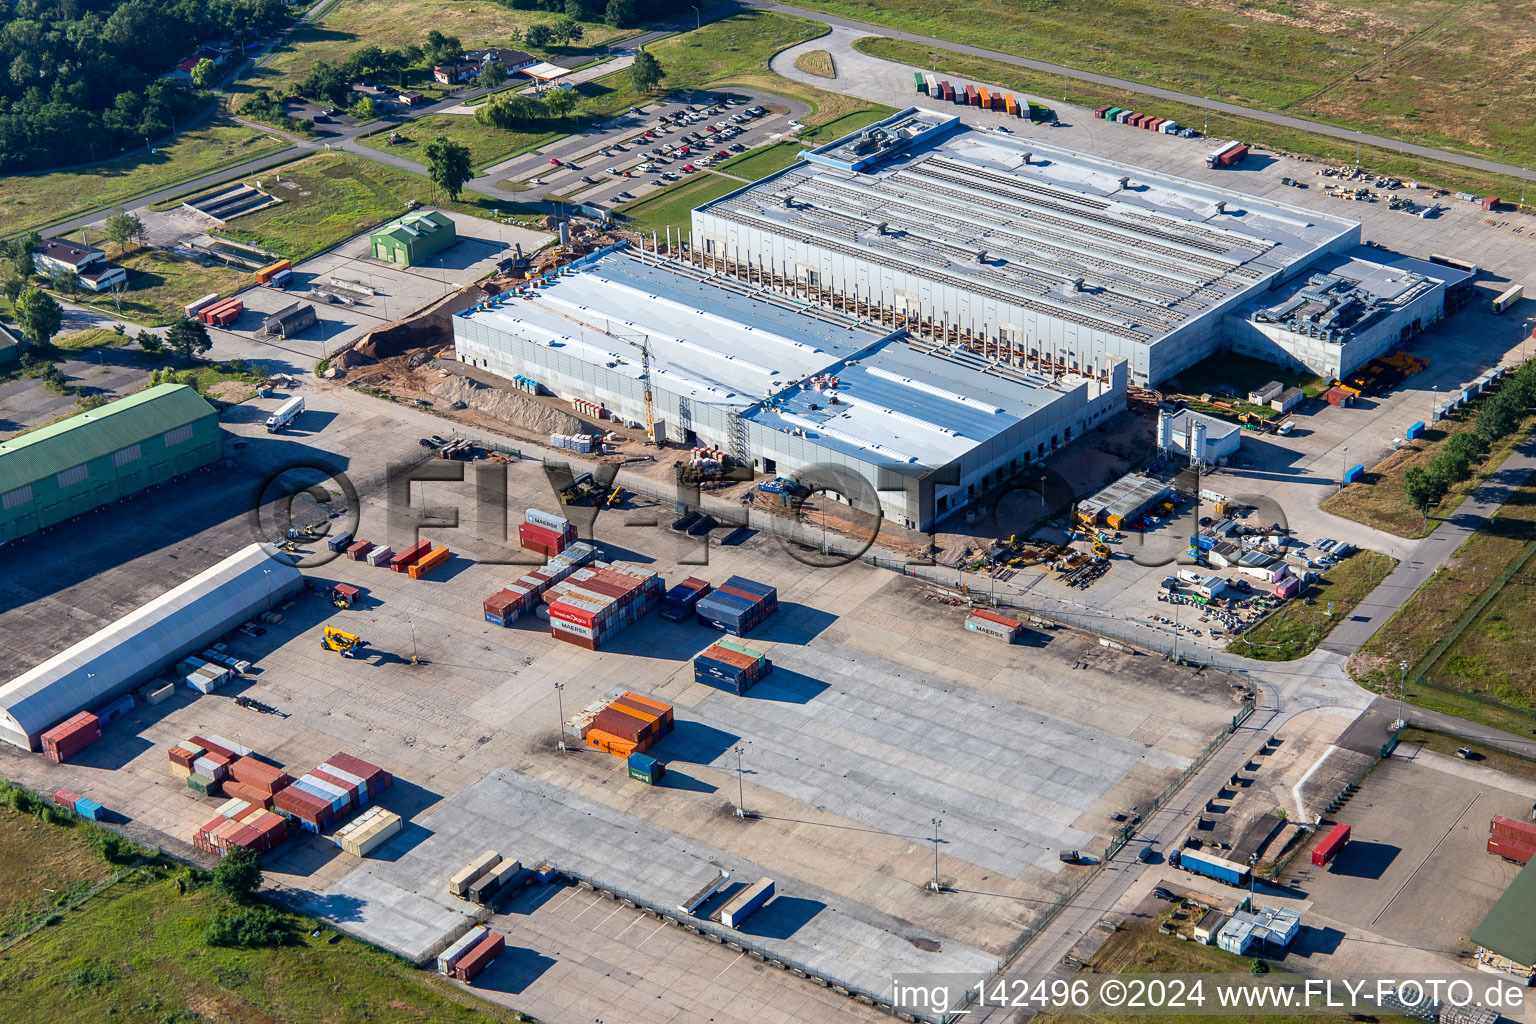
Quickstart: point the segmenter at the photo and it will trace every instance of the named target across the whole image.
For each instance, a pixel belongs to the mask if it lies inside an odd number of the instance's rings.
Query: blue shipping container
[[[1357,480],[1363,475],[1364,468],[1363,464],[1351,467],[1345,471],[1344,478],[1345,483],[1351,483]]]
[[[97,712],[100,724],[105,725],[110,723],[121,717],[131,710],[134,705],[134,697],[130,694],[125,694],[112,702]]]
[[[737,576],[731,576],[724,584],[748,593],[768,598],[776,598],[776,591],[773,587]]]
[[[680,584],[673,587],[665,596],[659,612],[661,617],[670,621],[683,622],[692,616],[697,605],[701,599],[701,592]]]
[[[330,550],[334,552],[339,552],[344,551],[352,543],[353,535],[351,531],[344,531],[335,537],[329,539],[327,543]]]
[[[1248,877],[1248,870],[1246,866],[1195,850],[1185,849],[1180,852],[1180,867],[1193,873],[1212,878],[1230,885],[1238,886],[1246,884]]]
[[[97,802],[83,797],[76,801],[74,809],[80,816],[91,820],[98,821],[102,819],[104,808]]]
[[[1406,439],[1416,439],[1423,435],[1426,424],[1422,421],[1418,421],[1408,427],[1405,433]]]
[[[745,694],[752,684],[747,682],[748,670],[703,656],[694,658],[695,681],[739,695]]]

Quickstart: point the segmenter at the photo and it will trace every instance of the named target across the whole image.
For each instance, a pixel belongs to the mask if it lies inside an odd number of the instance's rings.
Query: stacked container
[[[523,870],[519,861],[515,859],[504,859],[470,885],[468,891],[469,900],[483,906],[488,905],[498,896],[511,888],[512,883],[522,875]]]
[[[371,541],[363,540],[356,541],[346,548],[346,555],[350,560],[357,561],[362,561],[367,556],[374,546]]]
[[[100,722],[97,716],[88,712],[80,712],[41,735],[42,752],[51,760],[62,763],[99,739],[102,734]]]
[[[439,546],[434,548],[414,563],[409,565],[407,570],[410,579],[419,579],[428,574],[436,568],[446,563],[452,555],[449,548],[445,546]]]
[[[522,577],[515,583],[487,599],[483,604],[485,620],[504,627],[509,626],[526,612],[538,606],[543,595],[551,586],[564,580],[574,571],[591,562],[596,554],[593,546],[584,542],[572,543],[562,554],[549,560],[545,566]]]
[[[519,525],[519,541],[522,548],[549,558],[557,556],[576,541],[577,533],[575,525],[566,522],[563,528],[555,529],[531,521]]]
[[[169,758],[173,766],[173,772],[179,777],[185,779],[193,773],[193,764],[197,758],[206,753],[206,748],[194,741],[180,741],[171,747],[169,753]]]
[[[403,821],[399,815],[374,805],[336,832],[335,839],[344,851],[363,858],[403,829]]]
[[[776,590],[772,587],[736,576],[732,576],[712,592],[700,600],[696,608],[696,618],[703,624],[736,636],[744,636],[759,625],[777,610]]]
[[[630,754],[627,759],[628,774],[630,778],[653,786],[658,784],[665,774],[666,764],[644,753],[636,752]]]
[[[259,854],[267,852],[282,844],[288,837],[288,824],[284,817],[256,804],[232,798],[219,808],[217,816],[200,828],[193,838],[194,845],[206,852],[218,854],[222,857],[235,847],[250,849]]]
[[[502,857],[497,851],[486,851],[450,879],[449,890],[452,895],[462,898],[467,898],[473,884],[501,863]]]
[[[389,546],[370,547],[364,558],[368,564],[375,567],[379,566],[390,567],[395,554]]]
[[[269,809],[272,805],[276,794],[295,780],[281,769],[251,757],[241,757],[230,764],[224,786],[225,794]]]
[[[579,453],[590,454],[594,449],[593,435],[587,434],[566,435],[552,432],[549,436],[549,443],[551,447],[575,451]]]
[[[235,321],[243,312],[245,307],[242,300],[231,298],[209,303],[195,312],[196,318],[206,324],[217,326],[227,326]]]
[[[428,554],[432,549],[431,543],[423,539],[393,557],[389,564],[391,570],[401,573],[407,573],[410,567],[418,562]]]
[[[489,935],[489,929],[484,926],[476,926],[468,931],[440,954],[437,959],[438,970],[445,975],[451,975],[454,967],[473,948]]]
[[[720,641],[696,656],[694,662],[695,681],[739,695],[745,694],[750,688],[771,672],[771,663],[764,653],[731,641]]]
[[[175,666],[175,672],[189,687],[204,694],[211,693],[230,678],[231,673],[228,667],[195,656],[184,659]]]
[[[505,941],[503,936],[497,933],[490,933],[458,960],[453,969],[453,975],[456,979],[467,982],[471,980],[487,967],[504,947]]]
[[[663,619],[676,622],[683,622],[693,618],[697,604],[705,596],[711,592],[712,588],[708,582],[692,577],[688,577],[670,589],[663,599],[659,613]]]
[[[274,808],[308,831],[319,832],[327,829],[336,821],[377,798],[392,782],[392,776],[384,770],[346,753],[338,753],[276,794]]]
[[[985,609],[972,609],[965,621],[965,630],[996,638],[1013,644],[1023,632],[1024,626],[1022,622]]]
[[[632,692],[626,692],[611,702],[594,717],[583,739],[585,745],[617,756],[626,757],[637,752],[644,752],[673,729],[674,715],[672,705]]]
[[[548,609],[552,637],[592,650],[598,650],[605,641],[647,613],[661,600],[664,583],[660,575],[644,567],[625,562],[605,563],[595,562],[590,566],[576,570],[564,581],[550,588],[543,597]]]
[[[1501,816],[1493,816],[1490,823],[1490,832],[1486,852],[1493,853],[1522,865],[1529,864],[1536,856],[1536,824],[1522,822]]]

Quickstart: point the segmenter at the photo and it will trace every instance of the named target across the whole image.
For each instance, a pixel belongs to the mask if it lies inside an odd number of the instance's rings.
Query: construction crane
[[[326,626],[324,630],[321,649],[335,651],[345,658],[355,658],[360,651],[367,646],[367,642],[356,635],[348,633],[338,628]]]
[[[641,343],[643,392],[646,420],[646,429],[649,442],[653,445],[657,445],[654,408],[650,371],[650,358],[648,337],[642,337]]]

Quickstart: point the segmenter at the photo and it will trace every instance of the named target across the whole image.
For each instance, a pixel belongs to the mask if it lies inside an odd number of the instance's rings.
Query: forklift
[[[335,651],[345,658],[355,658],[362,649],[368,646],[368,642],[355,635],[336,628],[327,626],[324,630],[321,649]]]
[[[338,609],[347,610],[352,608],[360,595],[360,589],[346,584],[338,583],[333,586],[330,592],[330,597],[333,605]]]

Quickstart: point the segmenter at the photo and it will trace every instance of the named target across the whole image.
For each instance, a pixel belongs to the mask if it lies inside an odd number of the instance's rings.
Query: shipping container
[[[88,712],[79,712],[41,735],[41,745],[45,756],[54,761],[62,763],[102,737],[100,722],[97,716]]]
[[[1007,643],[1014,643],[1021,636],[1024,628],[1023,622],[983,609],[973,609],[966,617],[964,624],[966,630],[1000,639]]]
[[[282,769],[251,757],[242,757],[235,760],[229,765],[228,773],[237,782],[256,788],[265,795],[270,796],[291,783],[294,779]]]
[[[1247,147],[1236,140],[1232,140],[1223,144],[1207,156],[1206,163],[1208,168],[1215,168],[1229,165],[1241,159],[1247,152]]]
[[[1123,108],[1112,106],[1105,110],[1104,114],[1102,115],[1104,119],[1112,121],[1116,119]]]
[[[372,566],[390,566],[395,554],[391,548],[387,546],[374,547],[367,552],[365,561]]]
[[[462,898],[467,896],[471,885],[477,880],[502,862],[502,856],[496,851],[486,851],[453,876],[449,883],[449,890],[452,895]]]
[[[77,814],[86,819],[96,821],[102,820],[104,813],[102,805],[92,799],[81,797],[76,803],[74,808]]]
[[[1487,852],[1497,855],[1521,865],[1528,865],[1536,855],[1536,845],[1497,835],[1490,835],[1487,844]]]
[[[488,966],[504,947],[505,941],[503,936],[497,933],[491,933],[462,957],[454,967],[454,976],[462,981],[470,981]]]
[[[70,810],[74,810],[76,802],[80,799],[79,795],[68,789],[59,789],[54,795],[53,799],[55,804],[63,808]]]
[[[408,574],[411,579],[420,579],[446,563],[452,555],[449,548],[445,546],[439,546],[434,548],[415,563],[408,566]]]
[[[1106,105],[1095,109],[1094,113],[1097,118],[1104,119],[1108,111],[1112,109],[1111,107]]]
[[[432,550],[432,544],[425,540],[420,540],[392,558],[389,566],[391,570],[400,573],[407,573],[410,566],[419,561]]]
[[[1523,294],[1523,285],[1514,285],[1502,293],[1492,301],[1492,312],[1497,313],[1502,313],[1521,298]]]
[[[445,975],[451,974],[453,968],[463,956],[489,934],[489,929],[484,926],[475,926],[450,945],[439,955],[436,962],[438,970]]]
[[[1346,484],[1356,482],[1362,478],[1365,470],[1364,464],[1358,464],[1348,468],[1344,471],[1343,482]]]
[[[521,615],[524,596],[509,589],[503,589],[483,602],[483,612],[485,621],[505,627],[509,626]]]
[[[690,576],[672,587],[664,597],[659,614],[662,618],[676,622],[683,622],[692,619],[698,602],[712,590],[711,585],[707,582]]]
[[[1350,839],[1350,826],[1342,823],[1334,825],[1313,850],[1311,857],[1312,864],[1316,866],[1326,866],[1348,843]]]
[[[348,559],[355,561],[362,561],[374,547],[373,542],[366,540],[360,540],[353,543],[347,547],[346,552]]]
[[[284,270],[290,270],[292,266],[291,261],[283,259],[262,268],[256,271],[256,278],[259,283],[266,284],[278,273]]]
[[[184,306],[184,318],[190,320],[197,316],[199,311],[213,304],[219,300],[219,293],[210,293],[195,301]]]
[[[376,798],[394,781],[392,775],[381,768],[345,752],[340,752],[327,759],[324,765],[327,769],[339,769],[361,779],[366,783],[370,796]]]
[[[1527,844],[1536,845],[1536,822],[1524,822],[1502,816],[1494,816],[1490,823],[1490,834],[1499,836]]]
[[[753,913],[759,909],[774,896],[774,880],[765,876],[757,882],[745,887],[723,905],[719,912],[719,921],[727,927],[738,928]]]
[[[599,728],[593,727],[588,729],[583,741],[585,745],[613,756],[626,757],[638,750],[643,751],[636,743],[611,734]]]
[[[926,78],[922,72],[914,72],[914,80],[916,92],[920,94],[926,94],[928,91]]]
[[[351,546],[353,539],[353,535],[351,531],[341,531],[337,536],[327,539],[327,546],[330,551],[340,553],[345,551]]]
[[[667,771],[664,763],[645,753],[637,752],[629,755],[627,762],[628,773],[630,778],[644,783],[648,785],[657,785]]]
[[[1188,871],[1218,880],[1230,885],[1239,886],[1247,884],[1249,876],[1249,870],[1247,866],[1226,859],[1216,855],[1193,849],[1178,850],[1179,860],[1178,866]]]

